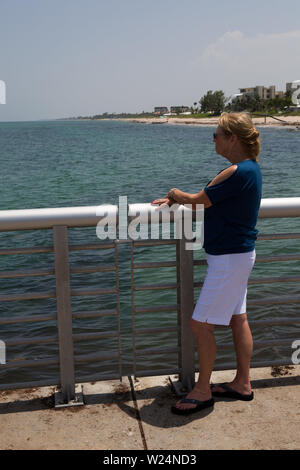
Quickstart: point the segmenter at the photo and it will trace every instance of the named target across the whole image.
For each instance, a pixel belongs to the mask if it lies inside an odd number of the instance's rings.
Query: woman
[[[216,152],[228,160],[232,165],[219,173],[206,187],[196,194],[185,193],[175,188],[171,189],[165,198],[155,200],[152,204],[204,204],[205,211],[204,222],[204,248],[206,252],[208,268],[205,280],[191,320],[191,327],[197,343],[199,366],[199,378],[194,388],[188,395],[173,406],[172,411],[178,414],[189,414],[214,405],[213,396],[220,396],[249,401],[253,399],[249,376],[253,342],[246,314],[246,299],[248,279],[255,261],[255,249],[254,245],[257,235],[256,224],[261,198],[262,179],[258,161],[258,155],[260,151],[259,133],[254,127],[250,117],[245,113],[222,113],[214,138]],[[237,359],[237,369],[235,379],[229,384],[210,385],[210,379],[216,355],[216,344],[214,334],[214,325],[229,325],[232,329],[233,337]]]

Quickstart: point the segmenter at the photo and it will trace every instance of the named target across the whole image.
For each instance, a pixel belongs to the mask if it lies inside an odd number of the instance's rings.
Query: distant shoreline
[[[177,124],[194,125],[213,126],[215,127],[218,123],[218,117],[204,118],[181,118],[171,117],[169,118],[117,118],[111,120],[118,120],[137,123],[152,124],[163,125],[161,124],[179,125]],[[280,121],[270,117],[252,117],[253,124],[259,127],[275,127],[277,128],[292,127],[292,128],[300,126],[300,116],[288,116],[284,117],[280,116],[274,116]]]
[[[191,117],[166,117],[128,117],[82,118],[64,118],[56,119],[56,121],[120,121],[145,124],[170,125],[183,125],[206,126],[216,127],[218,123],[219,118],[218,116],[212,117],[195,118]],[[285,128],[300,129],[300,116],[290,116],[275,115],[275,116],[259,117],[253,116],[252,120],[255,126],[260,127]]]

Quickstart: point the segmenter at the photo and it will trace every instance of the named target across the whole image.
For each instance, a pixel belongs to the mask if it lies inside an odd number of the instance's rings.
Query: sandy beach
[[[218,117],[206,118],[179,118],[175,117],[163,118],[158,117],[156,118],[144,118],[124,119],[124,120],[138,123],[153,124],[163,124],[176,125],[180,124],[195,125],[216,126],[218,122]],[[295,128],[300,127],[300,116],[283,116],[285,117],[280,116],[268,117],[253,117],[252,119],[254,124],[258,127],[287,127]]]

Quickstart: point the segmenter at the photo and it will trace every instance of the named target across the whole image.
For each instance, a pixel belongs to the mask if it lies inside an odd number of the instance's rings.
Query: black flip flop
[[[194,399],[185,398],[181,399],[179,403],[185,403],[194,404],[197,406],[192,408],[186,409],[180,409],[175,406],[171,406],[171,411],[176,414],[183,415],[188,415],[199,411],[212,406],[214,405],[214,401],[213,398],[209,400],[204,401],[200,401],[195,399]]]
[[[221,397],[234,399],[244,401],[249,401],[253,400],[254,396],[253,392],[250,394],[245,395],[233,390],[233,389],[229,387],[226,383],[223,383],[219,384],[211,384],[211,388],[215,386],[217,386],[223,389],[224,391],[225,392],[212,391],[212,395],[215,397]]]

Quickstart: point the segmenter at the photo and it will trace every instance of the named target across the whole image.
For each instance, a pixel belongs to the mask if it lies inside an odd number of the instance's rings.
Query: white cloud
[[[245,35],[240,31],[228,31],[206,47],[200,57],[191,64],[191,69],[202,78],[201,85],[206,89],[222,89],[228,94],[237,92],[239,87],[249,87],[259,85],[275,85],[277,90],[285,90],[286,83],[300,78],[299,54],[300,36],[300,30],[274,34],[265,34],[261,33],[250,37]]]

